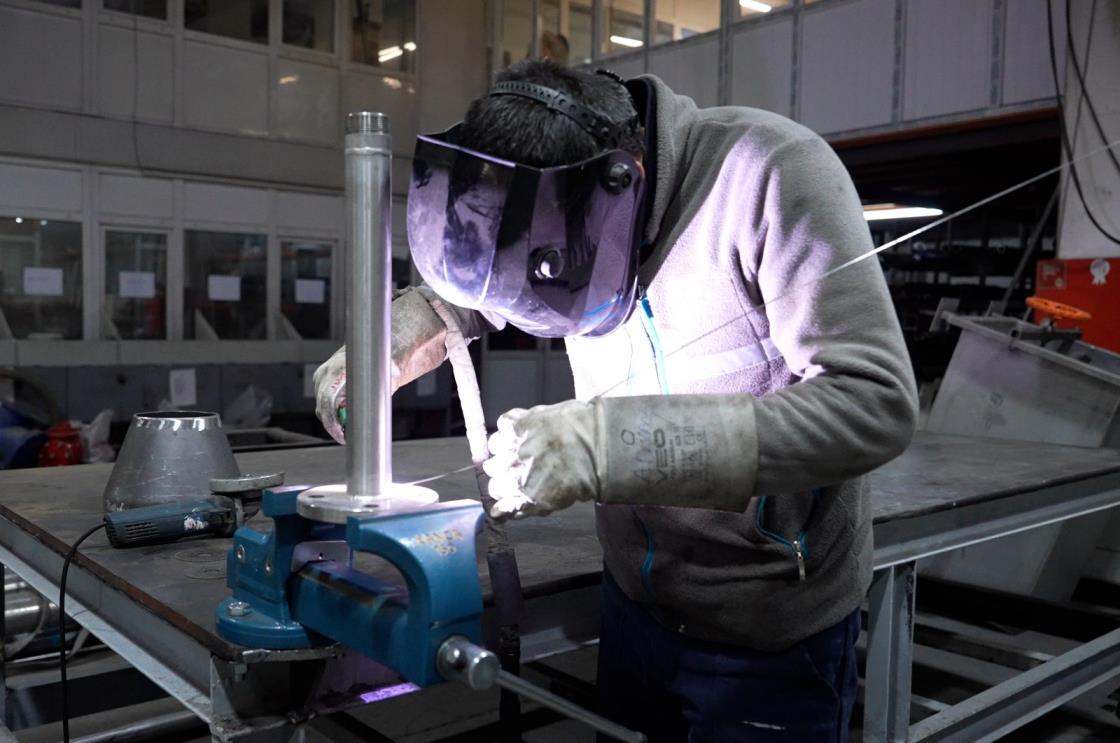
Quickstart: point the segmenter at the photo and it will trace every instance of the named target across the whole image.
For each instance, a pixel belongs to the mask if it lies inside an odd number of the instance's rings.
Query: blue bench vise
[[[475,552],[475,538],[481,524],[482,508],[475,500],[456,500],[417,508],[350,517],[343,526],[309,520],[297,514],[297,497],[307,486],[287,486],[264,491],[261,513],[273,520],[274,528],[266,533],[246,526],[237,530],[227,562],[227,582],[233,594],[216,607],[217,632],[228,641],[251,647],[294,650],[339,642],[394,670],[413,683],[423,687],[445,680],[437,666],[437,653],[447,640],[456,636],[479,644],[482,603]],[[371,553],[391,563],[402,575],[405,586],[388,583],[353,568],[353,552]]]

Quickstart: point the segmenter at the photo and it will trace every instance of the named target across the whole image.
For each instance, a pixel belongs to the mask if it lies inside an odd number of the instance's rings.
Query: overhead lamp
[[[48,220],[44,219],[42,220],[40,220],[40,226],[47,226],[48,222]]]
[[[890,203],[865,205],[863,209],[866,221],[874,221],[934,217],[942,215],[944,210],[928,207],[906,206]]]
[[[14,220],[16,224],[22,224],[23,220],[21,217],[15,217]]]
[[[744,9],[760,13],[768,13],[773,9],[770,4],[756,0],[739,0],[740,6]]]
[[[279,78],[279,84],[284,85],[295,83],[299,80],[299,75],[286,75]]]
[[[405,51],[399,46],[392,46],[381,50],[378,52],[378,60],[383,63],[401,57]]]
[[[411,42],[406,42],[403,46],[404,51],[412,52],[416,51],[417,47],[416,43],[409,41]]]
[[[632,48],[637,48],[643,46],[643,41],[629,37],[616,35],[611,35],[609,38],[610,42],[617,45]]]

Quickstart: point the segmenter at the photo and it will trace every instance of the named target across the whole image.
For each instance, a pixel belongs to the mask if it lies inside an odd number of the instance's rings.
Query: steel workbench
[[[919,433],[908,452],[872,475],[876,573],[870,593],[865,700],[865,739],[876,741],[937,740],[973,741],[1011,730],[1120,673],[1120,631],[1112,632],[911,726],[909,716],[916,563],[920,558],[1120,505],[1120,454],[1114,451]],[[283,729],[315,715],[365,703],[399,691],[399,680],[365,660],[335,648],[275,652],[230,645],[214,633],[213,608],[226,595],[224,559],[231,540],[214,539],[121,551],[110,548],[102,534],[89,539],[69,573],[67,606],[74,619],[209,724],[217,740],[281,739]],[[592,643],[597,635],[597,588],[602,564],[590,505],[584,504],[545,518],[512,523],[526,602],[522,630],[525,661]],[[101,518],[101,496],[111,465],[0,472],[0,561],[45,595],[55,599],[63,555],[74,539]],[[340,482],[345,465],[341,446],[247,453],[237,456],[243,472],[285,471],[287,484]],[[460,467],[469,461],[465,439],[442,439],[394,444],[395,480],[410,481]],[[478,498],[474,476],[469,470],[431,484],[444,499]],[[490,588],[484,569],[480,570],[485,594]]]

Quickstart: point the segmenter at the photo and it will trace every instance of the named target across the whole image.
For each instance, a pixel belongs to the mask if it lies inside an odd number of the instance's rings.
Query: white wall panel
[[[718,36],[713,36],[702,41],[668,46],[652,50],[650,54],[650,71],[661,78],[676,92],[693,98],[700,107],[713,106],[718,105],[718,79],[719,53]]]
[[[183,89],[179,98],[182,106],[182,120],[186,125],[230,130],[246,133],[265,134],[268,127],[268,58],[266,53],[232,48],[186,39],[183,43],[182,78]]]
[[[990,105],[991,86],[992,8],[990,0],[909,0],[907,7],[905,46],[903,117],[910,120],[985,108]]]
[[[1006,4],[1003,71],[1003,104],[1012,104],[1041,99],[1053,98],[1055,89],[1050,61],[1047,16],[1047,0],[1016,0]],[[1066,25],[1063,1],[1057,0],[1053,5],[1053,26],[1056,58],[1058,62],[1059,81],[1064,80],[1066,40]]]
[[[9,7],[0,7],[0,99],[67,109],[80,109],[82,105],[82,27],[79,19]]]
[[[790,112],[792,81],[793,34],[793,20],[787,17],[776,21],[749,25],[734,34],[732,44],[730,104],[761,108],[787,116]]]
[[[801,77],[799,89],[800,121],[820,133],[830,133],[890,123],[892,114],[895,0],[852,0],[851,2],[826,4],[808,9],[804,12],[801,51]]]
[[[99,181],[100,208],[103,215],[110,216],[116,215],[162,219],[172,219],[174,211],[174,191],[172,181],[167,179],[150,178],[113,174],[101,174]]]
[[[281,230],[288,229],[296,230],[303,234],[312,233],[319,233],[325,236],[340,235],[345,232],[343,196],[337,196],[279,191],[274,194],[274,211],[276,223]]]
[[[337,68],[284,59],[278,59],[276,67],[276,103],[272,130],[275,135],[307,140],[316,140],[331,143],[338,142],[340,131],[338,119],[339,99],[339,74]]]
[[[102,24],[99,28],[98,55],[98,83],[99,109],[101,113],[132,118],[134,109],[139,118],[160,121],[172,121],[174,97],[173,41],[170,36],[140,31],[135,38],[131,29]],[[139,81],[133,78],[137,60],[140,72]]]
[[[4,212],[6,216],[21,216],[12,212],[13,208],[25,208],[40,211],[81,213],[83,207],[82,198],[82,172],[77,169],[46,167],[4,163],[0,162],[0,212]]]
[[[183,185],[182,215],[184,220],[191,221],[215,222],[263,227],[269,220],[269,200],[267,190],[252,188],[188,182]]]
[[[411,156],[414,148],[417,125],[417,108],[415,87],[411,80],[389,76],[385,77],[366,73],[351,73],[343,79],[343,115],[352,112],[366,110],[378,111],[389,115],[394,152]]]

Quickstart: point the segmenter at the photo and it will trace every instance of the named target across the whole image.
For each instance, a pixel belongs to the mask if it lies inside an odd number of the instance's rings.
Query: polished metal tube
[[[359,112],[348,115],[345,141],[348,277],[346,337],[347,409],[347,492],[352,497],[371,497],[387,494],[391,481],[390,296],[391,266],[391,141],[388,118],[381,113]]]

